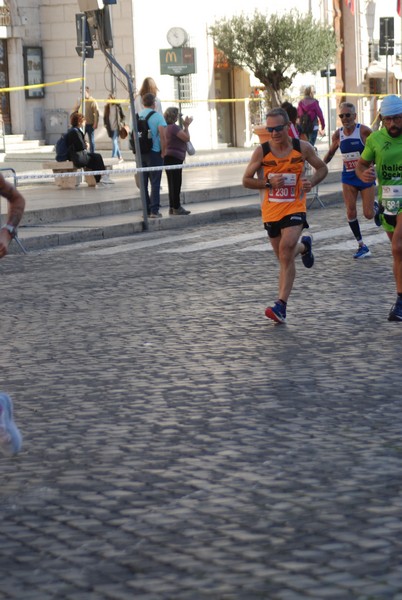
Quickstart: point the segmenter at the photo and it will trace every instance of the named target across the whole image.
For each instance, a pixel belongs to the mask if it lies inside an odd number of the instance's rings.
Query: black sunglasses
[[[285,125],[280,125],[273,127],[266,127],[266,130],[271,133],[275,131],[276,132],[281,132],[287,125],[283,124]]]
[[[396,122],[400,122],[402,120],[402,116],[400,113],[399,115],[389,116],[384,116],[382,117],[382,121],[385,123],[389,123],[392,121]]]
[[[340,119],[345,118],[343,117],[347,118],[351,117],[351,114],[353,113],[342,113],[338,115]]]

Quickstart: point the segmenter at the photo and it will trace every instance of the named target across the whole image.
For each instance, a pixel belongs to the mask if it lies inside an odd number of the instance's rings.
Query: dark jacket
[[[103,161],[102,154],[87,152],[85,138],[83,132],[77,128],[70,128],[67,133],[67,143],[69,147],[69,159],[73,162],[76,167],[81,168],[86,167],[90,170],[98,171],[101,170],[105,170],[105,166]]]
[[[86,144],[83,132],[77,128],[70,128],[67,133],[67,142],[69,149],[69,159],[73,162],[75,166],[80,167],[84,167],[88,165],[89,158]]]

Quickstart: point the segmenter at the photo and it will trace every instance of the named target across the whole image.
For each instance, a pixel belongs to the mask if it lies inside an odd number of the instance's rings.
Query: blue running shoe
[[[310,234],[306,234],[308,235],[304,235],[301,239],[301,242],[305,245],[306,249],[306,251],[301,255],[302,261],[304,265],[306,268],[310,268],[313,266],[314,262],[314,256],[312,252],[312,237]]]
[[[370,257],[371,255],[369,248],[365,245],[364,244],[360,246],[359,247],[357,251],[353,256],[356,259]]]
[[[13,455],[19,452],[22,446],[22,437],[13,419],[13,406],[11,398],[6,393],[0,393],[0,448],[6,455]]]
[[[286,319],[286,306],[282,302],[276,301],[273,307],[268,307],[265,311],[265,316],[270,319],[278,323],[285,323]]]
[[[388,317],[388,321],[402,321],[402,303],[397,301],[395,305],[392,308],[390,312]]]
[[[377,227],[380,227],[381,225],[380,215],[381,213],[381,209],[377,201],[374,201],[374,212],[375,210],[374,218],[374,222]]]

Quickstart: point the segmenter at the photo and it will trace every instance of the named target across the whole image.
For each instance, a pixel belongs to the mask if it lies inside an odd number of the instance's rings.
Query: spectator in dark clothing
[[[300,137],[297,125],[297,108],[287,101],[286,101],[281,104],[281,108],[283,108],[287,113],[289,117],[289,130],[288,132],[290,137],[298,139]]]
[[[174,107],[170,107],[164,112],[164,117],[167,124],[165,136],[166,138],[166,153],[164,157],[164,165],[182,165],[185,159],[187,148],[187,142],[191,140],[188,128],[193,119],[187,116],[183,121],[183,128],[176,124],[179,114],[178,108]],[[168,182],[169,196],[169,215],[187,215],[191,212],[182,207],[180,201],[180,196],[182,181],[182,168],[166,170]]]
[[[106,170],[102,156],[100,154],[88,152],[83,130],[85,126],[85,118],[83,114],[78,112],[73,112],[70,118],[71,127],[67,133],[67,142],[69,149],[69,158],[77,168],[84,168],[85,170],[96,171]],[[101,183],[101,175],[94,175],[96,183]]]

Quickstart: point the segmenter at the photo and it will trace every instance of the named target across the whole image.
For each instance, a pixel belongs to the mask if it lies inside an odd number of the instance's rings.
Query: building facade
[[[263,119],[264,107],[256,111],[255,95],[260,95],[260,85],[251,74],[239,68],[233,69],[216,52],[209,29],[216,19],[245,11],[243,0],[205,1],[188,11],[188,1],[176,0],[174,8],[160,0],[155,0],[151,6],[136,0],[119,0],[109,6],[113,45],[109,50],[124,71],[112,67],[100,49],[96,49],[93,57],[83,61],[76,49],[78,42],[76,20],[80,10],[80,0],[0,0],[0,108],[3,132],[23,134],[29,139],[43,139],[52,144],[67,124],[68,117],[78,98],[83,74],[92,94],[98,101],[101,114],[108,94],[112,91],[125,103],[125,112],[129,113],[128,94],[126,74],[131,78],[135,89],[139,89],[144,78],[150,76],[155,79],[164,109],[184,98],[182,113],[193,115],[192,136],[196,147],[208,149],[222,146],[249,146],[255,142],[252,130],[256,115]],[[313,84],[332,131],[336,126],[337,103],[345,97],[357,104],[361,120],[369,124],[374,116],[379,94],[400,92],[401,72],[401,19],[396,11],[397,0],[290,0],[282,10],[296,8],[300,13],[310,11],[315,18],[334,25],[338,38],[338,55],[336,61],[336,76],[322,77],[318,74],[297,76],[286,96],[297,103],[302,84]],[[187,35],[185,46],[194,49],[195,74],[163,74],[162,56],[172,61],[172,55],[160,52],[173,50],[167,37],[169,29],[176,28],[184,29]],[[393,18],[395,53],[387,57],[379,53],[380,18]],[[247,13],[264,10],[260,3],[252,0],[247,4]],[[99,142],[106,138],[106,131],[101,127],[96,135]],[[21,89],[26,83],[35,86],[29,89]]]

